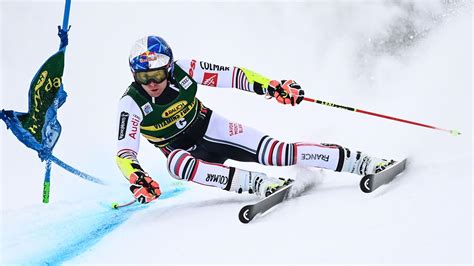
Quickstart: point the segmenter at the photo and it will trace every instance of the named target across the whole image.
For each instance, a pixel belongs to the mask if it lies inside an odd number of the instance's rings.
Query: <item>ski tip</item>
[[[240,211],[238,216],[240,221],[245,224],[249,223],[252,219],[253,218],[250,214],[250,209],[251,211],[250,205],[246,205],[248,206],[244,206]]]

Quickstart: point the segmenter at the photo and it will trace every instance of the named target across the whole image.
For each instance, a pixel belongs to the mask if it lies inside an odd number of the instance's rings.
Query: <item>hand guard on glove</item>
[[[144,172],[136,172],[132,173],[129,180],[131,184],[130,189],[137,201],[143,204],[146,204],[158,198],[161,194],[159,184],[150,177]]]
[[[271,80],[268,87],[268,92],[269,96],[274,97],[279,102],[283,104],[290,104],[293,106],[300,103],[304,98],[304,90],[301,89],[301,86],[292,80],[282,80],[281,83],[275,80]]]

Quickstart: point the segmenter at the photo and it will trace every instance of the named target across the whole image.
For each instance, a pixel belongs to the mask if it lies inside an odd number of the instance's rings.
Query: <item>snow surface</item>
[[[472,3],[468,1],[400,1],[234,2],[165,1],[155,2],[73,2],[70,19],[71,29],[64,76],[65,88],[69,96],[58,116],[64,130],[53,154],[76,168],[107,181],[109,186],[94,185],[53,165],[50,202],[47,206],[41,203],[44,166],[35,153],[22,145],[4,126],[0,126],[1,156],[1,263],[286,263],[290,264],[305,263],[416,263],[470,264],[472,260],[472,32]],[[313,184],[302,195],[284,203],[246,226],[238,221],[237,214],[241,207],[255,200],[253,195],[240,195],[194,184],[180,183],[168,176],[161,153],[143,140],[139,158],[142,164],[160,183],[164,191],[163,198],[151,204],[114,211],[109,208],[111,201],[128,202],[131,194],[114,161],[116,133],[116,103],[131,81],[127,60],[129,49],[135,40],[149,34],[161,35],[171,44],[176,58],[195,58],[225,65],[244,66],[276,79],[294,78],[304,87],[307,96],[460,131],[464,134],[457,137],[442,132],[308,103],[292,108],[242,91],[201,87],[197,95],[209,107],[225,116],[257,128],[281,140],[336,143],[386,158],[409,158],[408,169],[392,183],[369,195],[359,192],[357,176],[316,169],[267,167],[233,162],[228,164],[280,176],[290,176]],[[62,22],[63,2],[1,1],[1,108],[26,111],[29,83],[39,67],[59,46],[56,26]]]

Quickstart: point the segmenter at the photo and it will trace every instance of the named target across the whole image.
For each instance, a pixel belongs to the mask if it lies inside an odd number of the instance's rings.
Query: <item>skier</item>
[[[255,193],[261,197],[267,196],[293,180],[271,177],[263,173],[230,167],[222,164],[228,159],[246,162],[255,162],[265,165],[280,166],[299,165],[347,172],[359,175],[379,172],[395,162],[369,156],[364,153],[333,144],[297,143],[286,143],[273,138],[245,125],[224,118],[205,106],[196,96],[198,84],[214,87],[229,87],[255,93],[267,98],[274,98],[280,103],[295,106],[304,99],[304,90],[294,80],[272,80],[246,68],[223,66],[196,60],[174,60],[172,50],[165,40],[157,36],[148,36],[138,40],[132,48],[129,63],[134,80],[120,100],[118,111],[119,129],[116,161],[122,173],[130,181],[130,189],[136,199],[141,203],[148,203],[160,196],[161,192],[159,186],[140,165],[137,159],[141,134],[151,143],[162,151],[167,158],[167,165],[170,175],[176,179],[189,181],[230,191]]]

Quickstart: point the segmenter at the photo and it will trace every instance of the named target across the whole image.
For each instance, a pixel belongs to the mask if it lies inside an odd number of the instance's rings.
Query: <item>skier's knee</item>
[[[188,152],[184,150],[178,149],[170,153],[167,160],[167,167],[170,174],[173,178],[180,180],[184,180],[189,181],[190,177],[193,172],[196,165],[196,159]]]
[[[264,165],[285,166],[294,165],[296,162],[295,153],[296,151],[294,143],[287,143],[279,141],[265,135],[261,140],[257,150],[258,159],[259,163]]]

